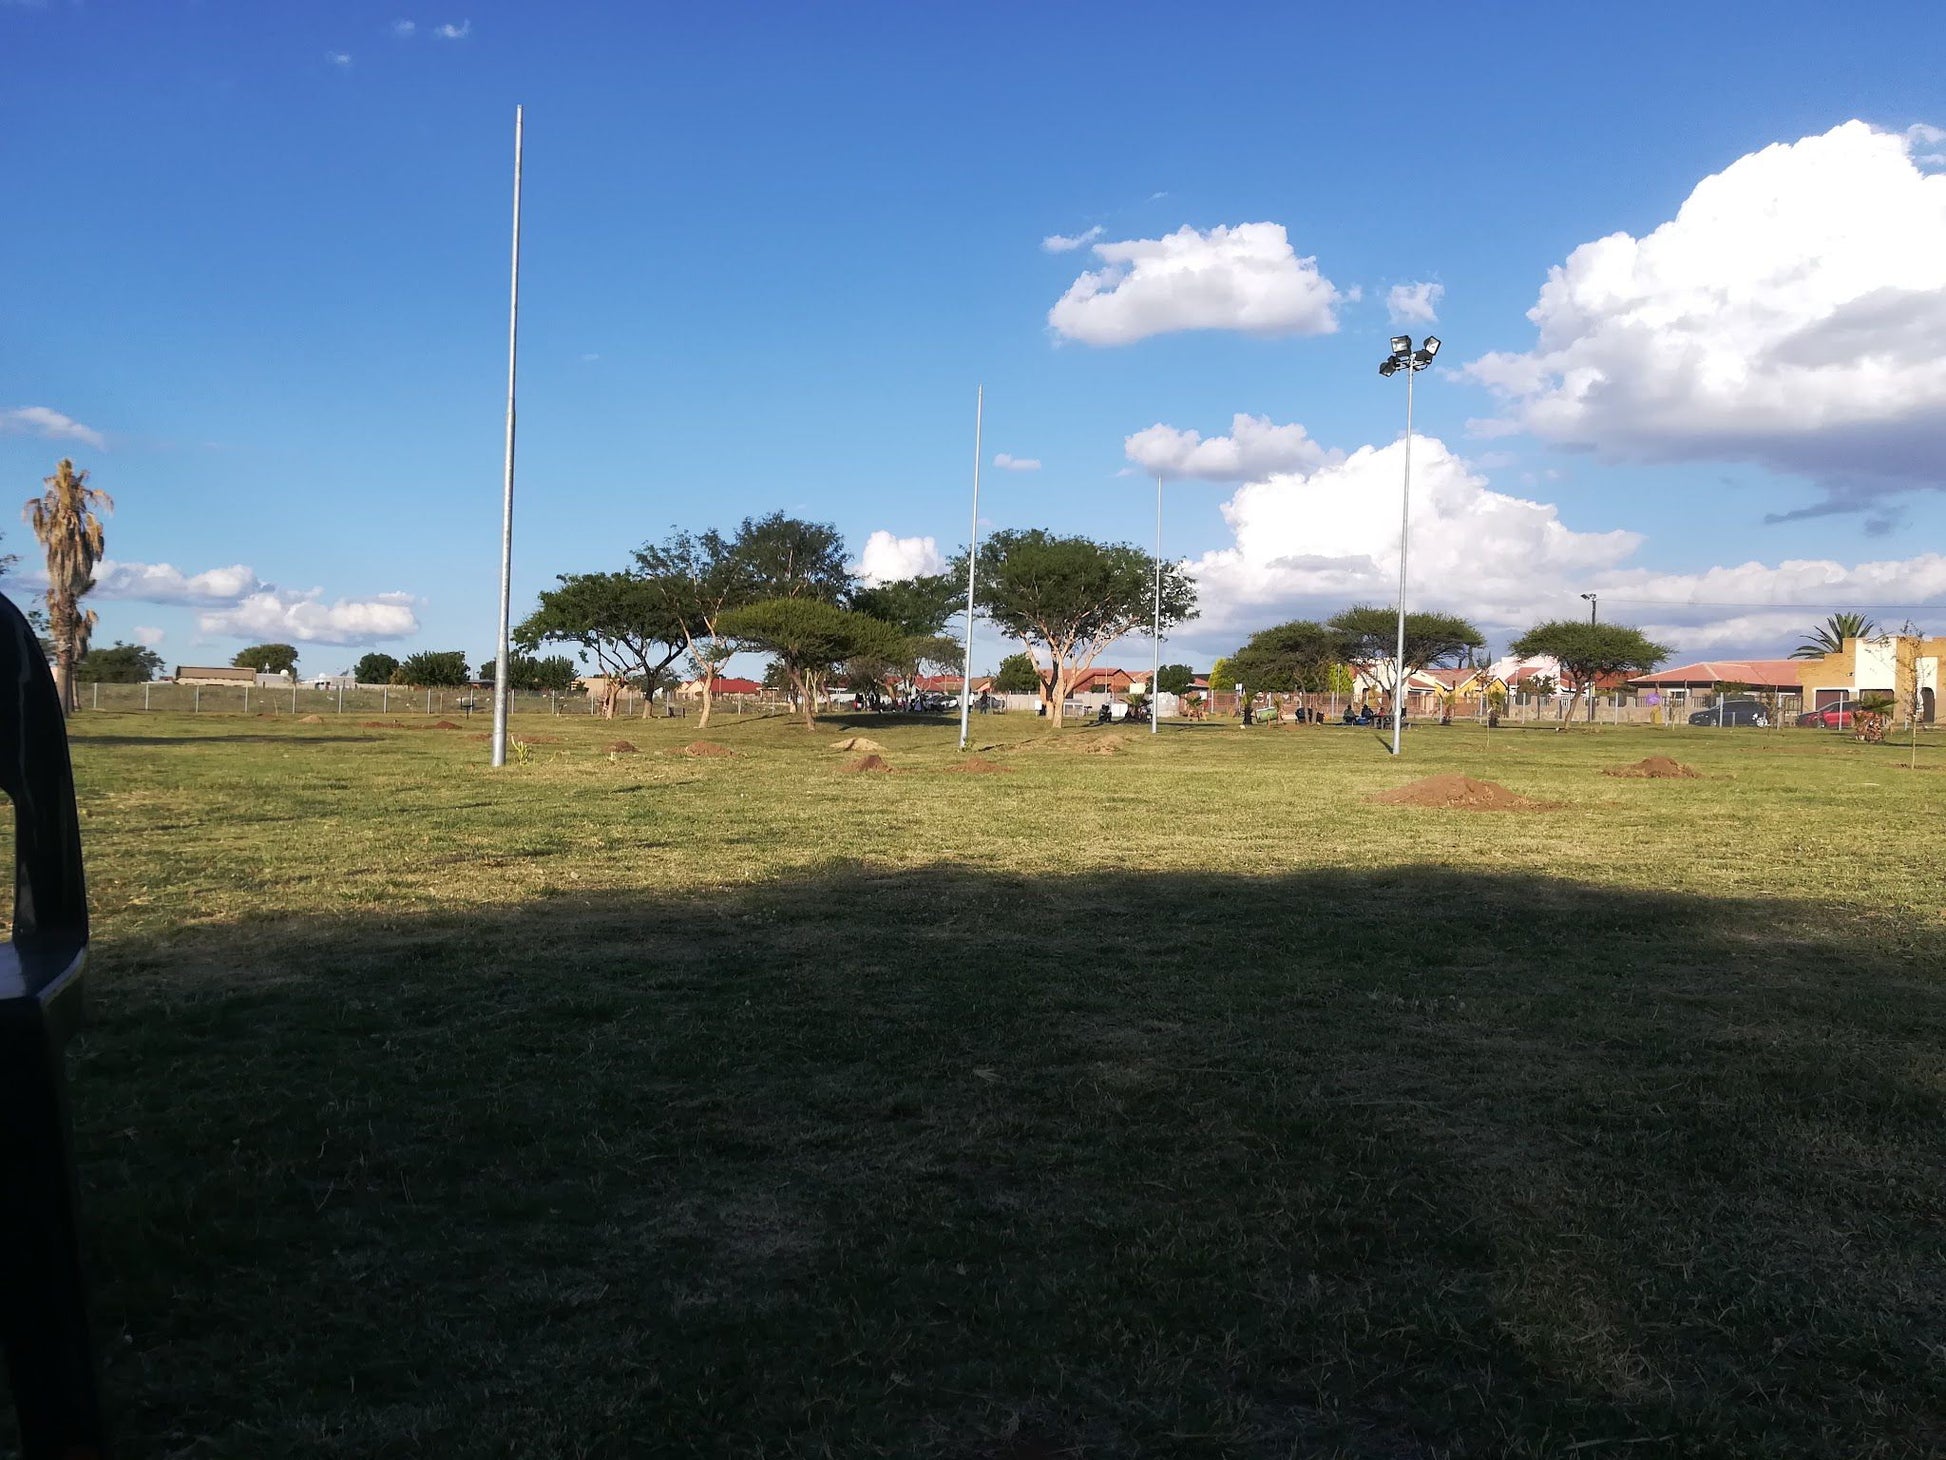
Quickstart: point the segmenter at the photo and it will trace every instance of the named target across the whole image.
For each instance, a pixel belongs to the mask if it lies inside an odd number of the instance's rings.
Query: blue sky
[[[1176,646],[1199,664],[1275,619],[1391,594],[1403,388],[1378,378],[1394,285],[1436,284],[1441,363],[1417,382],[1425,518],[1414,513],[1415,601],[1464,609],[1503,632],[1579,606],[1582,588],[1695,653],[1781,651],[1826,605],[1881,604],[1880,618],[1946,618],[1945,503],[1926,468],[1946,422],[1913,321],[1945,320],[1946,182],[1940,171],[1946,12],[1936,5],[1552,6],[776,5],[413,4],[0,0],[0,130],[12,215],[0,251],[0,468],[23,500],[65,451],[116,497],[98,643],[144,631],[169,663],[210,661],[263,638],[298,638],[305,670],[338,669],[365,647],[488,649],[496,596],[512,106],[527,106],[516,611],[558,572],[620,566],[643,538],[780,508],[837,522],[856,550],[883,531],[910,565],[965,540],[974,385],[987,388],[983,517],[1147,542],[1156,465],[1169,472],[1167,551],[1199,565],[1210,612]],[[1270,319],[1191,299],[1094,247],[1174,238],[1190,272],[1264,267]],[[1154,426],[1227,438],[1239,413],[1313,440],[1205,481],[1178,434],[1133,457],[1127,439]],[[1666,245],[1624,259],[1586,253],[1543,343],[1527,312],[1575,250],[1618,232],[1645,240],[1715,175],[1729,180]],[[1063,334],[1049,313],[1085,272],[1103,273],[1095,324]],[[1890,259],[1819,224],[1833,216],[1905,241]],[[1753,369],[1697,358],[1747,329]],[[1629,378],[1626,398],[1577,399],[1588,372]],[[1246,224],[1285,230],[1248,259],[1226,252]],[[6,525],[4,549],[34,556],[24,526]]]

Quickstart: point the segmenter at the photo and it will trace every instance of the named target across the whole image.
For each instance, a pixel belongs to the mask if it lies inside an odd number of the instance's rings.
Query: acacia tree
[[[299,652],[293,645],[280,643],[251,646],[239,652],[232,659],[232,667],[250,668],[262,673],[282,673],[294,675]]]
[[[1357,604],[1327,619],[1325,627],[1341,635],[1344,658],[1362,667],[1396,697],[1412,674],[1427,668],[1458,665],[1486,644],[1485,635],[1461,616],[1431,612],[1406,613],[1403,664],[1395,664],[1398,622],[1396,608]]]
[[[603,677],[602,712],[605,718],[614,717],[623,684],[632,677],[650,691],[689,641],[679,615],[670,608],[660,592],[641,576],[622,572],[558,575],[559,587],[541,591],[537,608],[511,634],[516,646],[530,654],[546,642],[574,645],[592,657]]]
[[[852,587],[852,575],[846,565],[843,538],[835,526],[792,518],[780,512],[758,519],[744,519],[731,548],[748,580],[746,603],[786,598],[804,598],[838,605],[844,603]]]
[[[1108,645],[1125,635],[1151,627],[1155,608],[1155,560],[1145,551],[1129,544],[1107,544],[1079,536],[1058,536],[1043,529],[1007,530],[994,532],[980,548],[976,581],[980,612],[1010,637],[1022,642],[1035,663],[1052,724],[1060,727],[1068,689]],[[1178,564],[1164,564],[1161,576],[1161,622],[1165,631],[1195,616],[1196,588]],[[963,553],[953,570],[956,578],[967,570]],[[1044,649],[1049,660],[1043,672],[1039,656]]]
[[[1571,714],[1574,695],[1587,692],[1589,719],[1594,717],[1596,684],[1604,676],[1620,673],[1648,673],[1669,657],[1671,649],[1647,639],[1638,629],[1620,624],[1591,624],[1572,619],[1549,621],[1533,626],[1510,646],[1510,653],[1520,658],[1546,656],[1555,658],[1568,678],[1570,693],[1563,716]]]
[[[891,625],[903,640],[899,652],[889,660],[859,666],[870,678],[902,683],[909,689],[929,671],[944,674],[963,667],[963,645],[942,633],[945,626],[959,606],[959,590],[948,574],[919,576],[858,589],[851,595],[849,607]]]
[[[1244,682],[1246,694],[1269,693],[1295,694],[1322,693],[1330,687],[1331,672],[1345,656],[1345,636],[1314,621],[1296,620],[1260,631],[1225,662],[1234,682]]]
[[[736,542],[709,528],[700,534],[675,529],[660,543],[646,543],[633,554],[639,571],[668,610],[682,637],[683,646],[702,687],[699,729],[707,727],[712,713],[714,681],[732,654],[732,645],[718,629],[723,614],[750,601],[756,573]]]
[[[52,672],[65,714],[76,708],[73,668],[87,654],[92,631],[98,621],[95,612],[80,609],[80,600],[93,586],[93,573],[104,552],[104,532],[95,508],[113,512],[113,501],[105,492],[87,485],[88,472],[75,470],[71,459],[62,458],[54,475],[44,479],[45,494],[28,502],[23,514],[44,549],[48,582],[46,592],[48,637],[52,647]]]
[[[814,728],[815,701],[821,683],[835,667],[847,661],[876,658],[889,661],[902,651],[904,640],[895,627],[868,615],[813,598],[803,597],[766,600],[725,613],[719,629],[743,648],[771,654],[800,703],[806,729]]]

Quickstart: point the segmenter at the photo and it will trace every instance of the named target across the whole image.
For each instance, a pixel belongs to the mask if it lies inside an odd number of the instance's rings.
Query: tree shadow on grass
[[[76,734],[73,745],[163,747],[189,749],[216,743],[297,745],[322,744],[371,743],[379,738],[376,733],[352,734],[313,734],[295,731],[281,734],[257,733],[236,733],[197,735],[164,735]]]
[[[1817,906],[1659,895],[1424,867],[1263,877],[1109,873],[1035,878],[949,867],[831,872],[684,898],[560,898],[457,915],[186,930],[166,943],[106,940],[93,976],[96,1025],[76,1047],[72,1075],[109,1376],[129,1454],[606,1454],[1539,1456],[1627,1441],[1629,1455],[1921,1454],[1937,1448],[1946,1390],[1934,1345],[1946,1322],[1939,1258],[1942,1000],[1937,923],[1865,928]]]

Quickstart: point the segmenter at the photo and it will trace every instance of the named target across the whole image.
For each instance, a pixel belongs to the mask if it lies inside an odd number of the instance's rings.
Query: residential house
[[[1866,639],[1847,638],[1840,650],[1813,660],[1786,661],[1796,667],[1806,708],[1820,708],[1862,698],[1889,697],[1895,702],[1895,717],[1903,720],[1915,713],[1922,724],[1935,723],[1942,662],[1946,657],[1946,637],[1891,634]]]
[[[258,670],[247,667],[203,667],[178,665],[175,672],[175,681],[180,684],[249,686],[254,687],[260,683]],[[280,677],[272,676],[271,683],[289,683]]]
[[[710,682],[712,696],[735,695],[757,696],[763,693],[763,687],[758,681],[737,677],[717,677]],[[703,681],[698,678],[681,683],[677,691],[678,697],[686,699],[700,699],[703,689]]]
[[[1626,682],[1631,689],[1665,695],[1672,700],[1687,700],[1699,694],[1718,695],[1726,685],[1740,686],[1755,694],[1797,696],[1800,691],[1800,671],[1804,662],[1790,659],[1732,660],[1703,660],[1650,674],[1634,676]]]

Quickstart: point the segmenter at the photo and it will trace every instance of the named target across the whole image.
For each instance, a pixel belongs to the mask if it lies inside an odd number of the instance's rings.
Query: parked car
[[[1796,722],[1797,726],[1846,730],[1851,729],[1853,712],[1849,705],[1833,705],[1800,714]]]
[[[1725,700],[1710,708],[1689,715],[1689,723],[1694,726],[1748,726],[1763,727],[1769,724],[1768,712],[1761,702],[1749,699]]]

